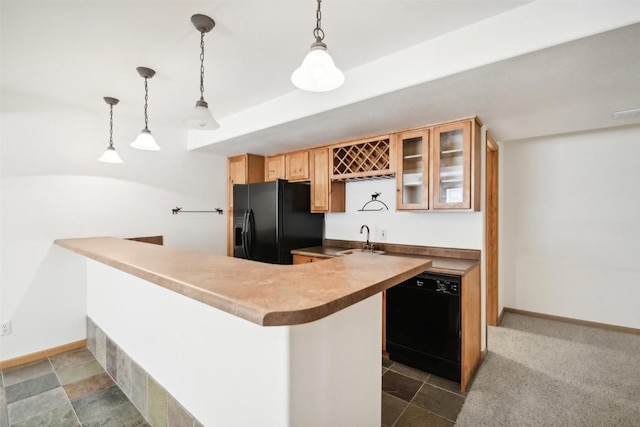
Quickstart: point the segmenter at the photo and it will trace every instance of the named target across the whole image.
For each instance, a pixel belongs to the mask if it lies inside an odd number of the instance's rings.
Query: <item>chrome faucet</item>
[[[360,234],[363,234],[363,231],[365,228],[367,233],[366,237],[366,241],[363,245],[362,250],[364,251],[373,250],[373,245],[369,243],[370,234],[370,230],[368,226],[366,225],[362,225],[360,229]]]

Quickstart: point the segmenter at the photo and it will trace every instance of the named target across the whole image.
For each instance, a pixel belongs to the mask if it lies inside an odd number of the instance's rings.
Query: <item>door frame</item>
[[[499,294],[498,271],[498,231],[499,223],[498,219],[499,203],[499,149],[498,145],[490,134],[486,131],[486,167],[485,220],[486,240],[485,244],[486,256],[486,320],[488,326],[497,326],[499,322]]]

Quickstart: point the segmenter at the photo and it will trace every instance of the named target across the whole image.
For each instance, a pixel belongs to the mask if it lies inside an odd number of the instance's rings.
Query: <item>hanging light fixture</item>
[[[144,109],[145,127],[137,137],[131,144],[131,147],[142,150],[153,151],[158,151],[160,148],[148,128],[148,79],[153,77],[155,75],[155,71],[149,68],[143,67],[137,67],[136,69],[140,76],[144,78],[145,92],[145,102]]]
[[[341,86],[344,82],[344,75],[335,65],[327,50],[326,44],[322,41],[324,38],[324,32],[321,28],[321,0],[317,0],[317,7],[316,16],[317,22],[313,34],[316,40],[311,45],[310,50],[303,61],[302,65],[293,72],[291,78],[292,83],[297,87],[303,90],[314,92],[322,92],[334,90]]]
[[[122,159],[118,155],[113,145],[113,106],[118,104],[119,100],[115,98],[109,97],[103,97],[104,101],[110,106],[110,130],[109,145],[105,151],[102,155],[98,160],[102,162],[109,163],[123,163]]]
[[[214,118],[211,112],[208,108],[208,104],[204,99],[204,35],[209,32],[214,28],[215,24],[214,20],[207,16],[200,14],[196,14],[191,17],[191,21],[195,28],[201,33],[200,50],[200,99],[197,101],[194,109],[184,122],[187,127],[200,130],[210,130],[217,129],[221,126]]]

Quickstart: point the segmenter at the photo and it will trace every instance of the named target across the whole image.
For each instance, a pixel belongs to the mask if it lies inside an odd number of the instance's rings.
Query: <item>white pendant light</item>
[[[145,102],[144,109],[145,127],[137,137],[131,144],[131,147],[142,150],[151,151],[158,151],[160,148],[148,128],[148,79],[153,77],[155,75],[155,71],[146,67],[137,67],[136,69],[140,76],[144,78],[145,90]]]
[[[104,101],[110,106],[110,132],[109,145],[105,151],[102,155],[98,160],[101,162],[119,164],[123,163],[122,159],[118,155],[113,145],[113,106],[118,104],[119,100],[115,98],[109,97],[103,97]]]
[[[212,130],[217,129],[221,126],[214,118],[211,112],[208,108],[208,104],[204,99],[204,35],[212,30],[215,26],[214,20],[207,16],[200,14],[196,14],[191,17],[191,21],[194,26],[201,34],[200,49],[201,49],[200,58],[200,99],[196,102],[196,106],[192,112],[186,119],[184,123],[188,128],[200,130]]]
[[[344,82],[344,75],[335,65],[328,52],[326,44],[321,41],[324,39],[324,33],[321,27],[321,0],[317,0],[317,8],[316,15],[317,21],[316,28],[312,31],[316,40],[311,46],[310,50],[303,61],[302,65],[293,72],[291,78],[292,83],[297,87],[303,90],[314,92],[322,92],[334,90],[341,86]]]

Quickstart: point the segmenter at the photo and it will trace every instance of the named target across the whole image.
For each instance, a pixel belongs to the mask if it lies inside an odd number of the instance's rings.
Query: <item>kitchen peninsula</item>
[[[323,262],[292,266],[268,264],[113,238],[56,239],[56,244],[86,257],[87,315],[109,337],[204,425],[272,425],[276,426],[380,425],[380,388],[381,292],[429,267],[432,263],[427,259],[381,255],[357,252]]]

